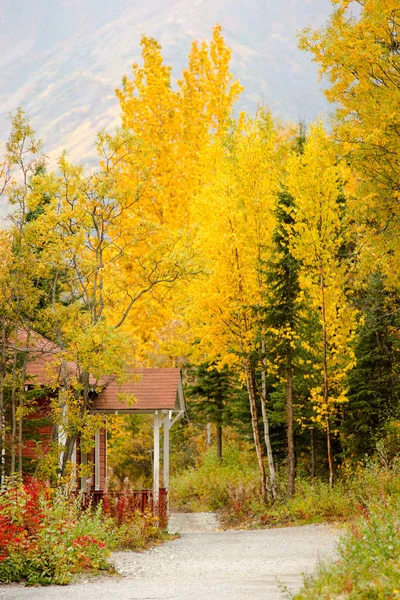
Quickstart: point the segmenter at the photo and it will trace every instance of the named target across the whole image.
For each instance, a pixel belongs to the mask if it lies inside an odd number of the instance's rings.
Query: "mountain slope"
[[[172,65],[174,76],[178,77],[185,64],[192,39],[210,37],[212,28],[217,22],[221,23],[227,42],[232,48],[232,70],[246,88],[238,107],[253,112],[260,101],[266,102],[278,117],[293,120],[304,118],[311,120],[327,108],[318,83],[316,69],[308,57],[296,48],[296,31],[307,25],[317,26],[325,21],[330,11],[330,2],[326,0],[186,0],[115,0],[111,3],[107,0],[41,0],[39,4],[26,0],[2,0],[5,5],[2,11],[3,36],[0,41],[0,140],[5,140],[8,131],[7,114],[21,105],[30,116],[38,135],[45,140],[45,150],[53,158],[66,148],[73,159],[90,164],[94,156],[93,143],[97,130],[113,128],[118,122],[119,107],[114,92],[124,73],[129,75],[131,63],[140,59],[140,37],[143,32],[161,41],[165,63]]]

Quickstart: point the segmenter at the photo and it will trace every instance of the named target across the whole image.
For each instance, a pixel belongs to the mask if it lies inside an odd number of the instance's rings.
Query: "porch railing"
[[[101,491],[81,492],[77,492],[82,502],[82,506],[85,510],[90,506],[96,507],[102,501],[104,511],[122,522],[128,515],[132,515],[136,512],[144,513],[148,512],[158,517],[159,523],[162,528],[166,528],[168,521],[168,513],[167,490],[161,487],[158,494],[155,499],[153,490],[137,490],[126,492],[116,492],[112,491],[108,492]]]

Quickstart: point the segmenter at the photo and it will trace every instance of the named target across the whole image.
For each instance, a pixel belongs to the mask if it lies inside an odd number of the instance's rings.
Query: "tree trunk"
[[[327,357],[327,337],[326,318],[325,295],[325,289],[323,272],[321,268],[320,277],[321,299],[322,326],[323,342],[323,399],[326,410],[326,415],[325,419],[326,427],[327,451],[329,474],[329,486],[331,490],[334,482],[333,465],[331,446],[331,434],[329,417],[328,394],[328,380]]]
[[[264,437],[266,445],[267,453],[267,458],[269,470],[269,478],[270,482],[268,488],[271,496],[274,501],[277,496],[276,473],[274,464],[273,459],[273,455],[271,443],[270,439],[268,415],[267,415],[265,402],[262,399],[261,405],[262,409],[262,413],[264,433]]]
[[[71,461],[74,448],[77,438],[77,434],[75,433],[71,435],[68,435],[66,441],[65,446],[65,450],[63,456],[61,470],[61,477],[65,477],[67,473],[67,464]],[[81,383],[83,383],[83,398],[81,398],[82,401],[80,409],[80,416],[82,420],[86,412],[88,406],[89,396],[89,373],[85,372],[81,376]]]
[[[210,447],[212,444],[212,423],[208,422],[207,425],[206,429],[207,437],[207,445]]]
[[[314,428],[311,428],[310,432],[311,446],[311,478],[315,480],[316,474],[316,452],[315,433]]]
[[[74,435],[68,436],[66,440],[64,453],[63,453],[61,469],[61,477],[65,477],[67,473],[67,464],[71,461],[73,452],[74,446],[76,442],[77,436],[75,433]]]
[[[21,416],[18,420],[18,472],[21,476],[22,474],[22,458],[23,438],[23,434],[22,436],[23,428],[23,420]],[[19,402],[19,408],[22,408],[22,400],[20,397]]]
[[[221,463],[222,461],[222,426],[219,422],[216,426],[216,432],[217,450],[217,454],[218,462]]]
[[[266,377],[265,356],[262,360],[263,366],[261,374],[262,390],[261,399],[262,417],[263,421],[264,437],[267,452],[267,456],[269,472],[269,485],[271,492],[272,499],[275,500],[277,496],[276,472],[273,460],[273,454],[269,429],[269,422],[266,408],[267,396]],[[262,350],[264,356],[265,351],[265,344],[263,339],[262,341]]]
[[[326,425],[327,447],[327,451],[329,471],[329,486],[331,490],[333,488],[334,480],[333,463],[332,459],[331,442],[331,435],[329,415],[327,415],[326,418]]]
[[[18,420],[18,471],[22,476],[23,468],[23,418],[24,417],[20,416]],[[26,374],[28,358],[28,352],[25,352],[21,374],[20,391],[19,404],[19,408],[22,416],[22,411],[24,404]],[[26,344],[27,349],[29,347],[30,337],[30,329],[28,329]]]
[[[288,459],[288,480],[286,494],[287,499],[295,493],[295,448],[294,443],[293,420],[293,404],[292,373],[291,365],[287,371],[286,392],[286,402],[287,424],[287,437]]]
[[[68,387],[67,372],[65,360],[63,360],[61,367],[61,371],[62,385],[59,391],[59,403],[61,410],[61,416],[62,420],[61,423],[57,423],[55,429],[56,440],[58,444],[63,446],[59,458],[59,472],[61,477],[65,477],[67,464],[71,460],[74,447],[76,440],[76,435],[69,436],[66,434],[67,428],[66,424],[67,416],[67,401]],[[59,343],[61,346],[61,335],[59,335]]]
[[[11,401],[11,420],[10,459],[10,475],[13,480],[16,468],[16,458],[15,447],[17,427],[16,418],[16,396],[17,384],[16,380],[17,366],[17,352],[15,349],[14,354],[12,373],[12,378]],[[17,341],[17,334],[15,338]]]
[[[263,458],[263,453],[259,431],[258,426],[258,414],[256,398],[255,377],[254,371],[251,367],[247,367],[246,374],[248,395],[250,406],[253,435],[257,457],[260,473],[260,491],[263,499],[266,499],[267,491],[270,493],[270,491],[267,487],[267,483],[264,463]]]
[[[0,376],[0,484],[2,484],[4,480],[4,411],[4,384],[6,369],[6,328],[4,320],[1,327],[1,353]]]

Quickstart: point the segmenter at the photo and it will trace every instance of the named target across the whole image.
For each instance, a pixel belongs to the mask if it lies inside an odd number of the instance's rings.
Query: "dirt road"
[[[179,530],[183,533],[179,539],[144,553],[121,552],[114,555],[115,567],[123,577],[102,577],[66,587],[26,588],[19,586],[0,586],[0,600],[204,600],[282,600],[291,596],[287,593],[298,590],[301,586],[303,572],[313,572],[319,559],[334,556],[334,550],[339,534],[337,530],[327,525],[315,525],[251,531],[216,531],[216,521],[212,514],[174,515],[170,523],[170,530]]]

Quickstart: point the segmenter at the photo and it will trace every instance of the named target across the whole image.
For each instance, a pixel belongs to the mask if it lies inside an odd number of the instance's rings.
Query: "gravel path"
[[[214,515],[205,513],[172,515],[170,522],[170,531],[179,530],[182,534],[180,538],[144,553],[120,552],[114,554],[115,567],[124,578],[102,577],[65,587],[27,588],[20,586],[0,586],[0,599],[15,600],[107,600],[112,599],[127,600],[282,600],[289,597],[287,590],[294,592],[301,587],[303,573],[313,571],[319,559],[334,555],[336,542],[339,534],[338,530],[326,525],[315,525],[251,531],[216,531],[217,523]]]

